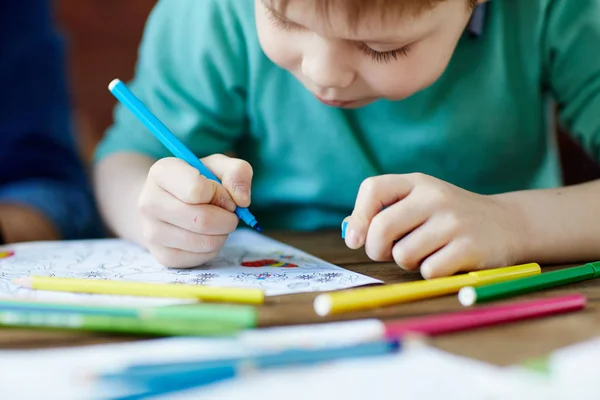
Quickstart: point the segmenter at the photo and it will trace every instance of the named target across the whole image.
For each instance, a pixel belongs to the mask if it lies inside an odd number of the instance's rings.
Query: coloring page
[[[20,297],[41,298],[58,301],[62,299],[92,300],[100,295],[36,291],[21,288],[12,283],[13,278],[29,276],[49,276],[75,278],[117,280],[137,282],[170,283],[229,287],[241,287],[262,288],[267,296],[307,292],[335,290],[382,282],[377,280],[342,268],[324,261],[309,254],[248,229],[239,229],[230,235],[220,254],[209,263],[190,269],[173,269],[162,266],[145,250],[136,244],[120,239],[112,239],[24,243],[0,247],[0,297]],[[127,303],[137,302],[163,304],[189,302],[185,300],[128,298]],[[124,296],[101,296],[105,305],[107,297],[121,304]]]

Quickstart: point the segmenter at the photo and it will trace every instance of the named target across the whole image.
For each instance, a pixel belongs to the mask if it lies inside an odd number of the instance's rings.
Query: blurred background
[[[143,32],[144,23],[156,0],[55,0],[57,22],[62,29],[69,57],[70,79],[73,104],[75,108],[78,127],[77,132],[82,155],[88,161],[91,157],[95,146],[110,123],[115,100],[106,88],[108,84],[114,77],[126,81],[132,77],[137,54],[137,48]],[[563,132],[557,132],[561,153],[565,183],[573,184],[600,178],[600,165],[593,161]]]

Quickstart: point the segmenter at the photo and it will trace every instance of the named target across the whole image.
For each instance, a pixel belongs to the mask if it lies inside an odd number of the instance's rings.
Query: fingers
[[[473,269],[474,261],[472,257],[472,253],[466,250],[468,244],[460,240],[456,240],[451,242],[438,251],[433,254],[423,261],[421,265],[421,275],[426,279],[430,279],[453,275],[460,271],[464,271]]]
[[[223,187],[227,190],[237,205],[241,207],[249,207],[251,199],[251,186],[253,175],[253,170],[249,163],[243,160],[229,157],[222,154],[216,154],[204,158],[201,160],[207,168],[211,170],[222,182]]]
[[[403,178],[398,175],[385,175],[366,179],[360,186],[352,215],[344,221],[349,223],[346,228],[345,240],[348,247],[355,249],[362,247],[365,243],[369,226],[374,217],[384,208],[393,204],[407,196],[413,188],[413,182],[409,179]]]
[[[199,171],[182,160],[175,158],[164,158],[155,163],[151,168],[138,202],[138,208],[141,215],[142,231],[146,245],[153,256],[166,267],[191,267],[199,265],[215,257],[226,241],[228,234],[235,230],[239,222],[237,217],[233,212],[237,206],[248,206],[250,201],[250,190],[252,171],[248,163],[221,155],[204,158],[204,164],[218,177],[223,180],[223,185],[201,175]]]
[[[171,224],[161,221],[157,221],[157,223],[151,224],[145,231],[146,242],[151,246],[162,246],[180,250],[187,252],[200,253],[207,253],[218,252],[220,248],[224,245],[227,239],[227,234],[217,235],[212,235],[200,234],[186,230]]]
[[[149,177],[155,184],[181,201],[188,204],[214,204],[232,212],[236,209],[236,204],[227,191],[220,184],[201,175],[199,171],[182,160],[175,158],[163,158],[154,164],[151,168],[149,173]]]
[[[403,238],[392,247],[392,255],[394,262],[402,268],[411,271],[418,269],[423,261],[428,257],[448,244],[457,230],[458,225],[451,216],[441,217],[435,216],[413,231]]]
[[[162,265],[169,268],[191,268],[199,266],[213,259],[218,255],[218,251],[210,253],[199,253],[187,252],[183,250],[171,248],[163,246],[149,248],[149,251],[154,258]]]
[[[236,215],[222,208],[215,205],[206,204],[194,205],[187,204],[180,201],[172,195],[156,185],[151,185],[145,188],[138,205],[140,212],[145,219],[149,219],[156,222],[161,221],[171,224],[191,232],[209,235],[223,235],[231,233],[236,229],[238,222]]]
[[[395,242],[411,232],[426,221],[430,214],[430,210],[423,203],[418,197],[410,195],[409,196],[387,208],[374,216],[368,228],[365,244],[365,251],[370,258],[375,261],[392,261],[392,248]]]

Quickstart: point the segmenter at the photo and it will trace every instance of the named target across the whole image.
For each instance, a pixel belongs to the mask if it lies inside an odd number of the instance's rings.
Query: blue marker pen
[[[110,83],[108,87],[111,93],[139,119],[164,146],[168,149],[177,157],[185,161],[192,166],[199,170],[199,172],[207,178],[222,184],[220,180],[207,168],[202,163],[154,114],[132,93],[122,81],[115,79]],[[235,213],[239,218],[249,226],[258,231],[261,230],[256,219],[247,208],[236,207]]]
[[[156,363],[130,366],[123,371],[99,375],[99,383],[122,388],[132,387],[142,389],[148,397],[155,396],[209,385],[218,382],[262,371],[295,366],[297,367],[315,365],[337,361],[382,356],[399,353],[402,347],[400,339],[387,340],[381,339],[347,346],[303,349],[298,347],[274,353],[268,353],[232,358],[180,362],[160,364]]]

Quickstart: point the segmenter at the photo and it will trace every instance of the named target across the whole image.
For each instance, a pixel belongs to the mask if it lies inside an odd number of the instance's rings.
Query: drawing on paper
[[[266,295],[275,295],[304,292],[334,290],[381,282],[366,276],[352,272],[324,261],[297,249],[247,229],[240,229],[230,235],[225,245],[217,257],[204,265],[188,269],[172,269],[162,266],[144,249],[130,242],[119,239],[110,239],[79,241],[23,243],[12,246],[10,250],[14,254],[0,260],[0,297],[23,297],[48,296],[50,292],[38,292],[16,287],[12,282],[14,278],[31,275],[76,278],[201,285],[229,287],[257,287],[263,289]],[[71,296],[87,296],[94,298],[100,295],[67,294]],[[8,253],[8,249],[0,249],[0,253]],[[52,296],[62,294],[55,291]],[[113,296],[116,302],[119,296]]]
[[[240,264],[244,267],[258,268],[259,267],[270,267],[293,268],[297,268],[298,265],[279,260],[273,259],[262,259],[254,261],[244,261]]]

